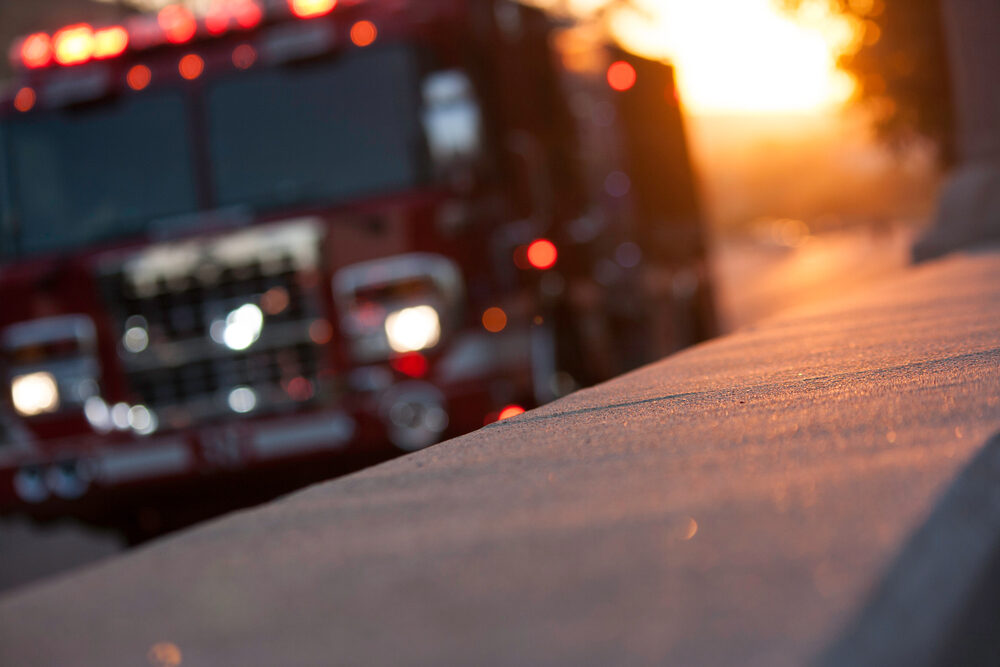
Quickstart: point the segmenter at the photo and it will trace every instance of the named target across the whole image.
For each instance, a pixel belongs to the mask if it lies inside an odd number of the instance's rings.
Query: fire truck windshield
[[[391,46],[351,52],[335,59],[253,70],[210,83],[207,98],[209,150],[217,205],[247,204],[255,208],[273,208],[287,205],[337,201],[411,187],[421,182],[427,171],[427,152],[420,125],[420,82],[416,52],[406,46]]]
[[[8,155],[7,198],[2,229],[8,243],[0,244],[21,255],[85,246],[96,241],[140,233],[149,219],[191,212],[197,204],[185,103],[180,93],[163,90],[87,107],[58,109],[11,119],[0,128]]]

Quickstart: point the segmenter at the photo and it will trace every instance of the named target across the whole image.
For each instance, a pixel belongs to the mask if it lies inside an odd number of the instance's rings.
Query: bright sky
[[[616,32],[631,47],[644,54],[669,57],[677,67],[681,94],[687,108],[696,113],[764,113],[815,112],[834,108],[848,98],[854,87],[849,77],[836,69],[834,53],[852,40],[853,31],[846,21],[815,8],[796,18],[783,13],[772,0],[636,0],[639,5],[648,8],[653,19],[636,15],[621,16],[614,24]],[[581,6],[592,5],[595,0],[574,0]]]

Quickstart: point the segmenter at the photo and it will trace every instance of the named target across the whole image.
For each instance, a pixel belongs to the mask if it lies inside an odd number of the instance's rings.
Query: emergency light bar
[[[43,32],[33,33],[15,41],[9,54],[12,65],[16,68],[39,69],[54,66],[68,67],[83,64],[92,60],[107,60],[121,55],[129,49],[141,50],[163,45],[187,43],[199,36],[219,36],[232,31],[250,30],[257,27],[268,17],[291,16],[300,19],[311,19],[331,14],[339,0],[215,0],[204,15],[197,16],[188,8],[179,4],[168,5],[155,14],[140,15],[126,19],[123,24],[97,28],[85,23],[66,26],[50,34]]]

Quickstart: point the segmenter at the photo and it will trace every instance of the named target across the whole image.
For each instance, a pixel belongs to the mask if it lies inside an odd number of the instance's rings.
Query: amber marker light
[[[558,252],[555,245],[550,241],[546,239],[537,239],[530,244],[527,249],[527,259],[531,266],[541,270],[548,269],[555,265],[558,257]]]
[[[142,90],[148,86],[151,81],[151,70],[146,65],[136,65],[128,70],[126,77],[126,81],[129,87],[137,91]]]
[[[626,91],[630,89],[635,85],[637,77],[636,72],[633,66],[627,62],[623,61],[616,61],[610,65],[607,71],[607,80],[612,89],[619,91]]]
[[[288,0],[289,8],[294,16],[305,19],[319,17],[330,13],[334,8],[336,4],[336,0]]]
[[[37,97],[35,91],[29,87],[22,87],[16,94],[14,100],[14,106],[17,111],[22,112],[26,112],[32,109],[36,103]]]
[[[483,328],[492,333],[497,333],[501,331],[506,327],[508,319],[504,310],[498,307],[490,307],[483,312],[482,319]]]
[[[199,56],[195,54],[188,54],[181,58],[178,65],[178,69],[181,76],[187,80],[193,80],[199,77],[202,73],[204,69],[204,60]]]
[[[350,35],[352,42],[359,47],[365,47],[371,45],[377,39],[377,27],[370,21],[366,20],[362,20],[355,23],[351,28]]]

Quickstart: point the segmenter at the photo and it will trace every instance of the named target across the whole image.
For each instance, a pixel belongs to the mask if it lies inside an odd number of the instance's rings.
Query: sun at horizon
[[[854,83],[847,74],[837,69],[835,54],[853,39],[855,30],[846,20],[814,7],[795,18],[781,11],[772,0],[638,0],[637,5],[648,13],[622,12],[613,21],[614,32],[631,48],[645,55],[669,58],[676,66],[681,95],[688,110],[698,114],[770,114],[827,112],[841,106],[851,95]]]

